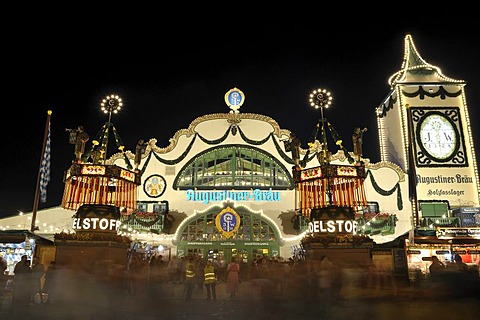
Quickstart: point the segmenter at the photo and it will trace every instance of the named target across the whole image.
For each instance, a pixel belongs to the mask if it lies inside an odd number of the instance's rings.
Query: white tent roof
[[[75,211],[63,209],[62,207],[58,206],[37,211],[36,220],[36,226],[40,229],[33,232],[36,234],[50,240],[54,241],[54,234],[59,233],[63,230],[72,230],[73,216],[75,215]],[[23,229],[30,230],[33,212],[25,213],[20,212],[18,215],[8,217],[0,219],[0,230],[10,230]]]
[[[73,225],[73,218],[77,211],[67,210],[59,206],[38,210],[37,213],[35,225],[39,228],[34,233],[37,235],[49,240],[54,241],[54,235],[63,231],[70,233],[70,232],[74,232]],[[0,230],[20,230],[18,229],[30,230],[33,212],[28,212],[0,219]],[[171,246],[174,235],[166,234],[157,235],[155,234],[142,234],[136,233],[129,235],[132,240],[137,241],[146,242],[155,245],[161,244],[165,246]]]

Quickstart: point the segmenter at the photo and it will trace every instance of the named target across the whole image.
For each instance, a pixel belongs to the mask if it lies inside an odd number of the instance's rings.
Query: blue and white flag
[[[48,125],[48,134],[42,161],[40,169],[40,202],[45,203],[47,200],[47,186],[50,180],[50,157],[51,151],[50,140],[51,142],[50,135],[50,122]]]

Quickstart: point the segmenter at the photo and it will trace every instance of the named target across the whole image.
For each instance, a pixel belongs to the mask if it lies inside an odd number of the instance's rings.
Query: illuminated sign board
[[[351,166],[338,166],[337,168],[336,166],[337,172],[337,176],[341,176],[354,177],[358,176],[356,168]]]
[[[421,251],[419,250],[407,250],[407,254],[421,254]]]
[[[347,177],[345,178],[354,177],[358,177],[362,176],[363,172],[364,172],[361,167],[355,166],[331,165],[323,166],[306,169],[302,170],[300,174],[300,181],[314,180],[322,178],[333,177]]]
[[[86,165],[81,168],[81,174],[84,175],[105,175],[106,171],[106,167],[105,166],[91,165]]]
[[[441,174],[430,174],[431,168],[419,168],[416,171],[416,191],[420,199],[436,200],[447,201],[451,203],[466,202],[470,201],[474,202],[473,199],[478,199],[478,193],[476,180],[474,175],[471,174],[471,168],[467,167],[462,168],[456,167],[451,168],[445,165],[447,167],[442,167]]]
[[[320,178],[323,176],[322,172],[321,167],[318,167],[309,169],[302,170],[302,171],[300,175],[300,180],[302,181],[312,179]]]
[[[90,218],[90,217],[84,218],[73,218],[73,229],[80,231],[117,231],[121,224],[120,220],[103,218],[94,217]]]
[[[353,220],[320,220],[316,221],[309,222],[308,227],[308,231],[311,233],[348,233],[355,234],[357,229],[357,221]]]
[[[276,202],[280,201],[280,192],[276,191],[272,191],[272,189],[266,190],[254,189],[256,190],[236,191],[229,191],[225,190],[221,191],[197,191],[192,189],[186,190],[186,202],[202,202],[206,204],[213,202],[222,202],[226,200],[230,200],[238,202],[246,201],[267,202]]]
[[[480,228],[473,228],[475,227],[467,228],[459,228],[437,227],[436,233],[438,238],[441,239],[463,238],[480,238]]]
[[[121,178],[128,181],[134,182],[135,180],[135,174],[133,172],[122,169],[120,172],[120,178]]]

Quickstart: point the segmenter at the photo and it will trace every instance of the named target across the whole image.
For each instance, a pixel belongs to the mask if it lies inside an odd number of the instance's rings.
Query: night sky
[[[123,99],[124,109],[111,119],[127,150],[133,150],[138,140],[156,138],[158,147],[166,147],[176,131],[187,127],[197,117],[208,114],[230,112],[223,98],[228,89],[236,87],[243,91],[246,97],[240,112],[262,114],[272,117],[282,128],[292,130],[301,140],[304,148],[320,116],[319,111],[309,107],[308,96],[313,89],[324,88],[333,93],[333,105],[324,114],[343,139],[345,148],[352,150],[351,135],[355,126],[369,128],[364,137],[363,155],[372,162],[379,161],[378,140],[375,116],[375,109],[389,93],[388,77],[400,69],[403,58],[405,33],[410,33],[421,56],[429,63],[439,67],[446,76],[467,81],[466,92],[475,145],[480,144],[480,43],[477,27],[447,28],[430,27],[394,28],[387,25],[376,28],[351,28],[346,32],[313,23],[309,25],[283,25],[267,24],[246,30],[230,26],[194,27],[185,31],[157,29],[155,34],[148,35],[127,28],[96,31],[72,31],[66,35],[56,28],[34,28],[21,38],[7,37],[4,41],[3,63],[9,68],[3,74],[3,107],[0,192],[0,217],[32,210],[48,108],[52,110],[51,125],[52,135],[51,174],[46,203],[40,204],[39,209],[60,205],[63,189],[63,174],[74,158],[73,145],[69,144],[66,129],[82,125],[92,139],[108,119],[100,110],[100,102],[106,95],[117,94]],[[111,135],[110,145],[115,144]]]

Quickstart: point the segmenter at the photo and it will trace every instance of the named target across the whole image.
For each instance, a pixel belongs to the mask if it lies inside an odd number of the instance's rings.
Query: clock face
[[[461,118],[460,108],[453,106],[449,107],[433,106],[410,106],[409,113],[413,136],[412,145],[408,146],[412,151],[411,155],[417,167],[464,167],[468,166],[468,155],[464,140],[463,128]]]
[[[458,145],[458,134],[455,126],[451,121],[451,120],[440,113],[429,113],[424,119],[420,121],[419,126],[420,144],[426,152],[428,154],[434,158],[440,160],[444,160],[449,158],[456,152]]]

